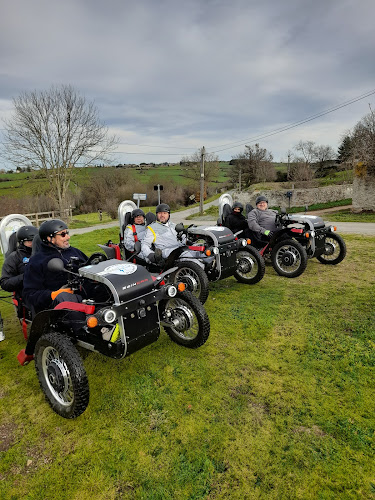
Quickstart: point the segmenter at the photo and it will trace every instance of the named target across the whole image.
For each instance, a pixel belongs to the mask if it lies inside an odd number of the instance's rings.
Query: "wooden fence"
[[[56,218],[61,219],[68,222],[72,219],[72,208],[61,210],[63,211],[58,210],[43,212],[24,214],[23,215],[29,219],[31,223],[37,227],[39,227],[41,223],[47,220]]]

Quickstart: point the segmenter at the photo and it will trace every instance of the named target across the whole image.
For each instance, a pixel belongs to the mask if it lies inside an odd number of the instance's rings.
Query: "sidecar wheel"
[[[334,233],[333,233],[326,237],[324,242],[325,248],[324,253],[316,257],[322,264],[335,265],[341,262],[345,258],[346,254],[346,245],[342,237]]]
[[[180,345],[191,348],[197,348],[204,344],[208,339],[210,330],[210,325],[208,316],[204,308],[197,298],[193,296],[190,292],[185,291],[172,298],[160,301],[159,306],[163,322],[164,329],[172,340]]]
[[[35,362],[36,372],[42,389],[49,404],[56,413],[65,418],[75,418],[84,412],[89,402],[89,387],[86,373],[81,359],[76,349],[69,338],[59,333],[52,332],[42,336],[38,341],[35,348]]]
[[[205,271],[196,262],[186,261],[183,261],[176,263],[178,269],[172,276],[173,283],[183,282],[186,286],[186,290],[190,292],[203,304],[206,302],[209,294],[209,282]]]
[[[253,248],[248,248],[238,252],[236,256],[237,267],[234,276],[237,280],[237,281],[248,284],[253,284],[257,283],[264,277],[265,271],[265,263],[263,258],[257,249]]]
[[[273,247],[271,255],[272,264],[275,270],[279,275],[291,278],[297,277],[303,273],[307,266],[307,255],[306,251],[301,244],[294,240],[290,239],[286,239],[279,242]]]

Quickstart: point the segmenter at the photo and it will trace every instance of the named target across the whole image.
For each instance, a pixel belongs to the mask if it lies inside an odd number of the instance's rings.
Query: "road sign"
[[[133,199],[136,200],[145,200],[147,199],[147,195],[146,194],[134,193],[133,194]]]

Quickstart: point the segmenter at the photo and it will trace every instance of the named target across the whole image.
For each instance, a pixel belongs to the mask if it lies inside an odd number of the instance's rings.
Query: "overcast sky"
[[[221,159],[229,159],[244,150],[244,145],[257,143],[271,151],[276,161],[284,160],[299,140],[312,140],[319,144],[329,144],[336,150],[344,133],[369,112],[369,104],[375,109],[375,94],[290,130],[267,137],[260,137],[340,105],[375,90],[375,4],[374,0],[166,0],[58,0],[0,0],[0,119],[12,115],[12,98],[25,91],[46,90],[53,85],[70,84],[88,99],[95,102],[100,118],[121,140],[113,163],[174,162],[204,146],[209,151],[215,151]]]

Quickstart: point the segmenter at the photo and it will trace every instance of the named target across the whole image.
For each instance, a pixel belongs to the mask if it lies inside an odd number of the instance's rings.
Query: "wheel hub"
[[[284,266],[291,267],[289,266],[294,266],[296,262],[296,257],[294,253],[289,250],[288,250],[284,252],[281,258],[281,262]]]
[[[335,246],[334,244],[330,242],[326,242],[325,245],[325,249],[324,254],[328,256],[330,256],[334,254],[335,250]]]
[[[191,292],[196,292],[198,289],[198,282],[194,277],[190,275],[189,276],[185,275],[181,280],[186,286],[187,290]]]
[[[242,256],[239,260],[238,264],[238,268],[239,272],[246,273],[244,274],[251,272],[253,266],[253,262],[251,258],[249,257]]]
[[[179,331],[182,332],[191,328],[193,324],[194,318],[192,313],[190,309],[184,306],[180,306],[173,310],[173,320],[174,328]]]
[[[68,374],[65,367],[59,359],[54,359],[49,363],[47,370],[47,377],[50,384],[54,390],[58,393],[62,393],[66,391],[68,387]]]

